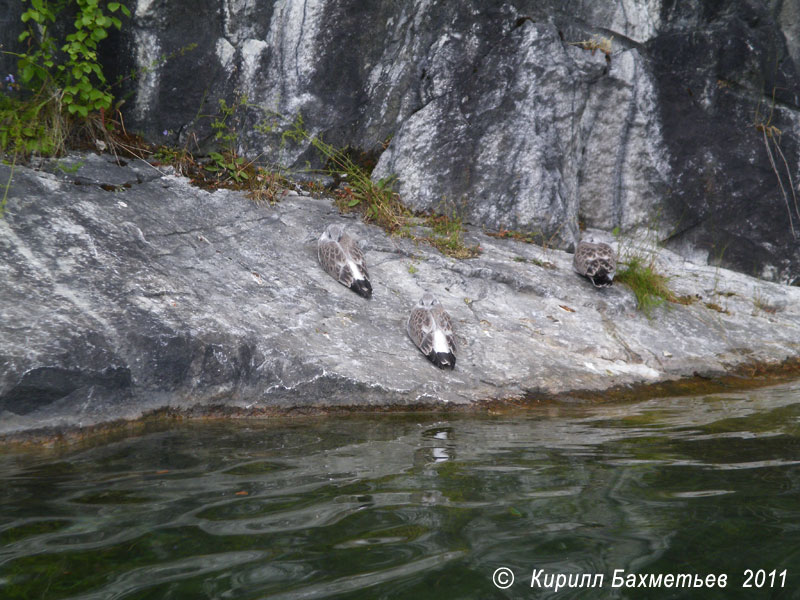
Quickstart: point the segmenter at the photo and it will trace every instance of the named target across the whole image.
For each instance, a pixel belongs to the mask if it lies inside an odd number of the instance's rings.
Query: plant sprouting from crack
[[[618,266],[615,281],[627,285],[633,292],[637,300],[637,308],[650,318],[654,309],[662,305],[665,301],[682,304],[688,303],[677,297],[668,286],[668,278],[657,271],[656,266],[656,250],[646,252],[638,248],[634,248],[631,242],[623,237],[618,226],[612,231],[618,242]]]

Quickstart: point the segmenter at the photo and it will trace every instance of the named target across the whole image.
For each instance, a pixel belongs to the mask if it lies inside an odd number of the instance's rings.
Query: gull
[[[372,294],[372,287],[370,283],[364,254],[353,239],[344,231],[345,227],[341,224],[329,224],[318,240],[318,254],[319,262],[326,271],[338,281],[365,298],[369,299]]]
[[[455,353],[456,346],[450,317],[436,298],[430,293],[426,292],[412,311],[407,324],[407,331],[409,336],[415,344],[430,361],[440,368],[454,368],[456,360]]]
[[[581,241],[578,245],[573,258],[573,267],[576,272],[590,279],[595,287],[607,287],[612,285],[616,267],[616,258],[613,249],[606,243],[593,243]]]

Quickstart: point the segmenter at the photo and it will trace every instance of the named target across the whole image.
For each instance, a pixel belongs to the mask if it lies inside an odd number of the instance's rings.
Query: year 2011
[[[785,569],[779,573],[775,570],[768,572],[762,569],[754,571],[747,568],[744,572],[745,580],[741,587],[746,588],[750,588],[779,587],[783,588],[785,585],[787,570]]]

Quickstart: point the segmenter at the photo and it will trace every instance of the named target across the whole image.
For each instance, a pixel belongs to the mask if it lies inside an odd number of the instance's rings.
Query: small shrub
[[[121,28],[121,20],[114,14],[119,12],[130,18],[130,10],[119,2],[103,2],[99,0],[72,0],[77,10],[73,32],[67,35],[62,46],[50,35],[49,29],[66,4],[44,0],[30,0],[30,6],[22,15],[22,22],[30,25],[19,37],[19,41],[33,40],[32,51],[19,55],[18,68],[22,84],[34,90],[63,90],[61,101],[69,114],[87,117],[90,112],[110,109],[113,98],[106,85],[106,80],[98,60],[97,49],[98,43],[107,37],[109,27]]]
[[[33,155],[58,155],[63,153],[69,139],[99,141],[99,145],[108,145],[108,130],[116,124],[104,114],[111,109],[113,98],[99,62],[98,43],[107,37],[110,27],[120,29],[122,24],[117,15],[130,16],[130,11],[122,3],[103,0],[22,0],[29,5],[20,18],[28,27],[17,39],[27,44],[27,51],[17,55],[18,80],[9,74],[5,79],[7,84],[0,101],[0,150],[7,155],[13,155],[15,161]],[[51,29],[69,4],[76,9],[72,31],[59,41],[53,35]]]
[[[27,157],[33,154],[49,156],[63,154],[69,130],[69,125],[62,112],[62,94],[57,91],[46,90],[23,99],[0,95],[0,150],[6,154],[12,154],[16,158]]]
[[[224,153],[216,152],[210,152],[209,157],[210,161],[204,165],[204,169],[209,172],[217,175],[217,178],[223,183],[230,180],[237,184],[241,184],[250,177],[247,169],[253,164],[234,152],[229,151]]]

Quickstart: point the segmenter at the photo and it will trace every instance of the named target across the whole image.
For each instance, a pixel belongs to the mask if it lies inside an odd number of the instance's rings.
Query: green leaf
[[[354,199],[349,202],[348,202],[347,206],[349,207],[353,207],[359,204],[362,201],[358,198],[354,198]]]
[[[120,7],[120,3],[118,2],[109,2],[107,6],[110,11],[112,12],[116,12]]]
[[[23,41],[28,37],[30,36],[30,31],[25,31],[18,36],[18,41]]]
[[[131,13],[129,9],[124,5],[120,5],[122,6],[120,7],[122,11],[127,17],[131,17]]]
[[[22,81],[26,82],[30,81],[33,76],[34,72],[34,67],[30,64],[26,64],[23,68],[20,74]]]

